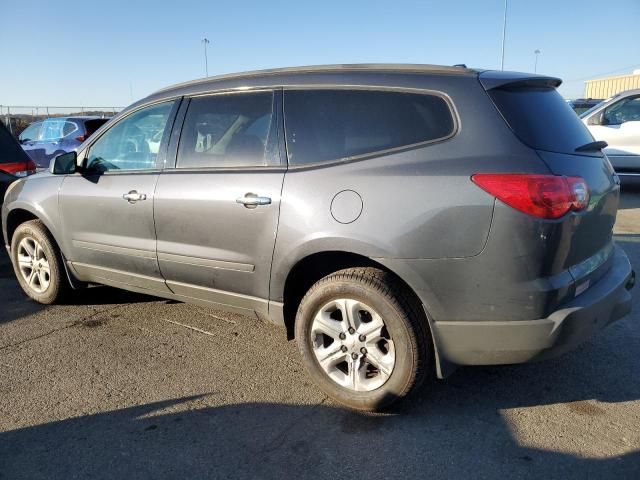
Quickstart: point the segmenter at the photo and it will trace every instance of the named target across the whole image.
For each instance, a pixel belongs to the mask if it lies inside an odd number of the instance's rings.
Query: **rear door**
[[[158,242],[157,247],[159,267],[169,287],[176,295],[213,302],[225,308],[266,311],[271,263],[276,234],[281,192],[285,169],[281,161],[279,147],[280,103],[281,91],[265,91],[219,94],[196,97],[190,100],[181,132],[177,130],[170,149],[177,153],[177,161],[164,169],[158,182],[155,199],[155,220]]]
[[[177,104],[175,100],[142,107],[122,118],[93,142],[85,153],[85,167],[82,172],[67,176],[62,185],[59,198],[64,226],[65,243],[68,247],[68,257],[81,279],[101,283],[130,286],[152,290],[167,291],[160,273],[156,257],[156,240],[153,215],[153,205],[154,193],[161,166],[164,162],[169,135]],[[149,143],[159,135],[164,138],[164,148],[152,153]]]

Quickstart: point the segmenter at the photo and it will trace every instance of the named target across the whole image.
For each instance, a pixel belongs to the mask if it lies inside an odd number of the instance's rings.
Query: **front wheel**
[[[323,278],[313,285],[301,302],[296,317],[296,338],[305,366],[318,386],[332,398],[352,408],[362,410],[376,410],[385,407],[406,396],[421,383],[431,363],[431,342],[425,318],[420,305],[392,273],[373,268],[344,269]]]
[[[14,271],[20,285],[27,295],[37,302],[44,304],[51,304],[59,301],[68,289],[68,283],[65,274],[61,256],[48,231],[40,220],[32,220],[19,225],[13,235],[11,245],[11,257]]]

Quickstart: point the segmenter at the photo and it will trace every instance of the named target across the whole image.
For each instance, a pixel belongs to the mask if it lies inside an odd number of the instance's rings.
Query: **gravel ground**
[[[581,348],[561,358],[530,365],[461,369],[445,381],[431,381],[410,401],[386,414],[364,415],[344,410],[330,401],[306,378],[294,343],[286,341],[282,330],[249,318],[101,287],[83,291],[71,304],[44,308],[27,300],[16,284],[6,256],[0,255],[0,479],[77,478],[318,478],[371,477],[490,478],[640,478],[640,289],[634,292],[635,312],[606,330]],[[637,272],[640,266],[640,188],[625,191],[616,229],[618,243],[625,248]]]

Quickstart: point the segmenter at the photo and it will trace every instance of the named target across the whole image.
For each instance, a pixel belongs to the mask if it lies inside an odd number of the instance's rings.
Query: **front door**
[[[80,279],[87,281],[161,291],[167,290],[159,270],[156,255],[156,238],[153,215],[154,192],[168,142],[170,120],[175,109],[173,101],[156,104],[137,110],[117,122],[83,152],[85,166],[81,173],[70,175],[63,182],[59,198],[69,258]],[[159,137],[164,137],[164,155],[162,147],[155,141]]]
[[[589,125],[589,129],[596,140],[604,140],[609,144],[605,151],[616,171],[621,172],[629,171],[640,172],[640,95],[625,98],[606,108],[602,117],[602,125]]]
[[[262,91],[211,95],[190,99],[180,137],[175,167],[163,170],[157,185],[155,201],[155,219],[158,242],[157,249],[160,269],[169,287],[176,295],[208,301],[224,308],[266,311],[271,263],[276,234],[281,192],[285,169],[281,164],[278,145],[278,106],[280,92]]]

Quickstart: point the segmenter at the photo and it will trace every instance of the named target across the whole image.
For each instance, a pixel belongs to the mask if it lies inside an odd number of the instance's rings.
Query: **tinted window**
[[[617,125],[631,121],[640,121],[640,97],[628,97],[612,105],[605,110],[604,118],[606,125]]]
[[[575,153],[575,149],[594,140],[586,127],[554,88],[521,87],[523,88],[510,88],[494,89],[489,92],[496,105],[515,134],[526,144],[537,149],[563,153]]]
[[[101,136],[90,148],[87,161],[88,167],[99,171],[152,169],[156,168],[157,155],[159,148],[173,104],[173,102],[167,102],[142,109],[128,116],[114,125]]]
[[[393,92],[346,90],[321,90],[299,91],[285,91],[285,119],[287,142],[290,163],[299,165],[347,158],[359,155],[445,138],[454,132],[454,122],[450,109],[443,98],[433,95]]]
[[[88,137],[94,133],[99,128],[110,119],[104,119],[96,119],[88,120],[84,122],[86,134],[87,138]]]
[[[273,157],[270,152],[270,145],[274,145],[273,92],[259,92],[255,93],[218,95],[193,98],[189,105],[180,139],[177,168],[230,167],[267,166]]]

